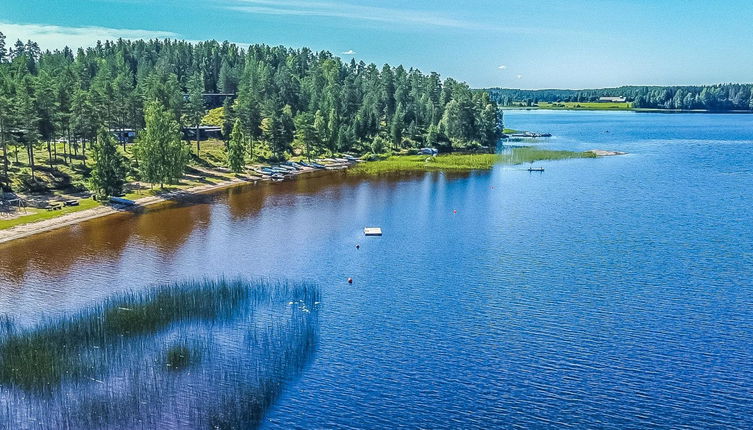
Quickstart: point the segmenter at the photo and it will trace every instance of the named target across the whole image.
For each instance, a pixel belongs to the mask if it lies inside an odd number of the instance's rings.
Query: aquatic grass
[[[398,173],[403,172],[407,173],[429,171],[454,171],[459,172],[477,170],[489,170],[497,163],[514,164],[547,160],[557,160],[577,158],[596,158],[595,153],[544,149],[532,147],[506,147],[501,154],[445,154],[434,157],[423,155],[405,155],[391,156],[383,160],[362,163],[348,170],[348,174],[375,175]]]
[[[168,423],[191,427],[208,427],[211,421],[233,428],[255,425],[284,388],[285,382],[302,371],[316,347],[318,328],[316,310],[321,295],[315,285],[262,280],[250,281],[221,279],[192,281],[117,295],[100,304],[66,317],[45,321],[35,327],[19,328],[6,317],[0,325],[0,427],[32,421],[46,423],[65,423],[68,428],[111,427],[115,422],[118,426],[155,427]]]
[[[186,345],[181,344],[179,345],[174,345],[167,350],[165,360],[165,365],[172,370],[181,370],[196,362],[200,359],[200,353]]]
[[[122,337],[152,333],[170,324],[191,319],[212,319],[232,315],[252,292],[259,293],[241,281],[202,281],[177,284],[144,292],[128,293],[109,299],[103,304],[73,316],[55,321],[50,321],[31,331],[16,331],[10,323],[5,324],[6,331],[0,346],[0,384],[17,385],[26,388],[36,388],[57,383],[64,379],[94,377],[98,367],[93,363],[84,363],[77,351],[86,347],[99,347],[117,341]]]
[[[531,147],[508,147],[501,153],[501,161],[506,164],[516,164],[531,163],[537,161],[550,161],[581,158],[597,158],[597,155],[590,151],[582,152],[559,150],[554,150]]]
[[[492,168],[499,160],[499,156],[495,154],[444,154],[435,157],[426,155],[403,155],[391,156],[383,160],[367,162],[351,168],[348,172],[354,174],[360,174],[375,175],[398,172],[443,171],[458,171],[487,170]]]

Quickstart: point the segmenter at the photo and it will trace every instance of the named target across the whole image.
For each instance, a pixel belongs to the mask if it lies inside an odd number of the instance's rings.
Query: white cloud
[[[345,51],[340,54],[344,55],[355,55],[356,53],[357,52],[351,49],[346,51]]]
[[[179,34],[171,32],[133,29],[120,29],[100,27],[69,27],[41,24],[23,24],[0,21],[0,30],[7,38],[7,42],[10,46],[18,39],[25,41],[32,40],[38,43],[41,49],[61,49],[67,46],[73,49],[81,47],[86,47],[95,45],[97,41],[114,40],[119,38],[128,39],[173,38],[179,38]]]
[[[405,24],[480,30],[491,28],[478,22],[466,21],[437,14],[429,11],[399,8],[392,8],[323,1],[289,0],[234,0],[236,5],[226,7],[229,9],[254,14],[308,16],[327,17],[401,24]]]
[[[501,65],[497,67],[499,68],[497,69],[503,70],[507,69],[507,66],[505,65]]]

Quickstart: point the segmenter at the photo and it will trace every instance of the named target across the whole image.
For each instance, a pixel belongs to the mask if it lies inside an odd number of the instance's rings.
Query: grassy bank
[[[6,229],[20,225],[55,218],[64,215],[100,206],[100,203],[90,198],[79,200],[79,206],[66,206],[59,210],[50,210],[34,208],[22,208],[20,216],[8,219],[0,219],[0,230]]]
[[[434,157],[425,155],[394,155],[382,160],[363,163],[349,170],[349,173],[376,175],[385,173],[404,172],[437,171],[437,170],[454,171],[487,170],[491,168],[499,159],[498,154],[447,154]]]
[[[9,146],[9,167],[8,171],[12,189],[18,192],[38,192],[81,191],[85,190],[93,164],[89,147],[85,157],[80,147],[76,154],[65,157],[63,153],[64,149],[63,143],[53,143],[49,152],[46,145],[39,145],[34,148],[35,170],[34,179],[31,175],[31,166],[25,149],[13,146]],[[201,152],[197,154],[195,142],[188,144],[192,151],[189,165],[210,169],[226,167],[226,156],[223,142],[218,140],[209,140],[201,142]],[[134,144],[130,143],[124,148],[118,144],[118,151],[127,159],[127,166],[132,164]]]
[[[17,162],[13,152],[10,157],[9,175],[14,189],[18,191],[18,195],[27,201],[28,206],[24,208],[9,207],[0,207],[5,212],[0,212],[0,231],[17,226],[51,219],[100,206],[98,202],[90,198],[86,188],[87,179],[93,165],[90,157],[84,158],[80,151],[65,164],[62,153],[63,149],[62,143],[55,144],[58,155],[50,158],[45,146],[35,150],[36,167],[35,180],[31,176],[26,151],[19,151]],[[131,175],[127,184],[125,198],[133,200],[201,186],[214,185],[235,179],[237,176],[224,167],[226,163],[223,142],[217,140],[203,141],[200,155],[196,154],[195,143],[191,146],[193,152],[185,175],[177,184],[173,184],[163,189],[153,188],[138,182]],[[59,210],[47,210],[43,206],[67,200],[79,200],[79,206],[67,206]],[[119,145],[118,149],[129,161],[132,157],[133,144],[128,144],[125,150]]]
[[[538,161],[550,161],[579,158],[597,158],[597,155],[592,152],[580,152],[561,150],[553,150],[530,147],[513,147],[504,151],[500,156],[501,162],[508,164],[517,164],[530,163]]]

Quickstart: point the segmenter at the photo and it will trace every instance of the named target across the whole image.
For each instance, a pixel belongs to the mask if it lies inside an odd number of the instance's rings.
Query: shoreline
[[[244,185],[251,185],[261,182],[276,182],[270,177],[266,176],[244,175],[233,179],[211,184],[207,184],[166,192],[161,194],[143,197],[133,200],[134,205],[125,205],[119,204],[103,205],[42,220],[17,225],[0,231],[0,246],[13,241],[56,230],[107,216],[128,212],[135,213],[141,209],[167,202],[178,202],[200,194],[216,192],[226,189]],[[484,169],[491,168],[494,162],[490,161],[481,166],[473,165],[438,165],[434,168],[427,168],[422,164],[421,168],[411,169],[410,166],[400,164],[397,168],[388,168],[387,171],[425,171],[438,170],[461,171]],[[314,172],[348,169],[360,164],[349,162],[345,164],[336,160],[327,160],[335,164],[328,163],[325,169],[305,168],[290,175],[288,180],[296,180],[299,175],[310,175]],[[593,158],[625,154],[617,151],[590,150],[583,152],[593,154]],[[422,162],[423,156],[397,156],[402,163],[411,162],[415,158]],[[481,154],[481,156],[499,157],[499,154]],[[365,174],[377,174],[386,172],[367,172]],[[389,158],[380,162],[389,162]],[[374,165],[379,165],[380,161],[376,161]],[[551,159],[540,159],[543,161]]]
[[[0,230],[0,245],[39,234],[52,231],[91,220],[121,213],[129,212],[133,213],[140,209],[171,201],[179,201],[191,196],[219,191],[237,186],[255,184],[262,181],[267,182],[274,182],[269,178],[254,176],[247,176],[243,178],[238,178],[213,184],[203,185],[167,192],[163,194],[144,197],[134,200],[134,205],[127,206],[123,205],[103,205],[39,221],[31,222]],[[300,175],[318,172],[317,168],[296,172],[292,178],[294,180]]]
[[[640,108],[556,108],[532,106],[531,107],[503,106],[499,110],[506,111],[578,111],[601,112],[626,112],[649,113],[682,113],[705,114],[753,114],[753,110],[738,110],[718,111],[698,109],[685,110],[681,109]]]

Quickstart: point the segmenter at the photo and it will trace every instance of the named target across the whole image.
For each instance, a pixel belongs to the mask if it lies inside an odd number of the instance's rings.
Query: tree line
[[[501,105],[509,105],[520,104],[528,106],[532,106],[539,102],[559,103],[564,102],[596,102],[601,97],[624,97],[636,108],[679,109],[686,110],[699,109],[711,111],[748,111],[753,110],[753,84],[731,84],[726,84],[699,86],[626,86],[615,88],[572,90],[555,89],[535,90],[527,90],[494,88],[485,90],[490,94],[490,98]]]
[[[494,148],[500,135],[501,119],[496,102],[485,92],[472,91],[465,83],[399,66],[346,62],[328,52],[255,45],[245,49],[228,42],[211,41],[195,43],[171,40],[104,41],[85,49],[42,50],[34,41],[18,41],[7,47],[5,36],[0,33],[0,144],[2,148],[4,182],[8,184],[8,165],[20,150],[27,152],[32,176],[35,168],[34,150],[46,147],[51,161],[67,164],[87,156],[87,149],[98,145],[96,157],[120,164],[111,152],[112,130],[138,130],[131,169],[139,179],[158,184],[169,183],[179,177],[190,155],[179,135],[182,127],[198,128],[207,118],[207,94],[224,94],[224,106],[210,116],[222,126],[230,168],[240,172],[248,161],[284,159],[294,154],[310,157],[345,152],[362,153],[429,146],[447,150]],[[62,142],[62,154],[58,154],[55,142]],[[200,153],[200,143],[197,138],[196,154]]]

